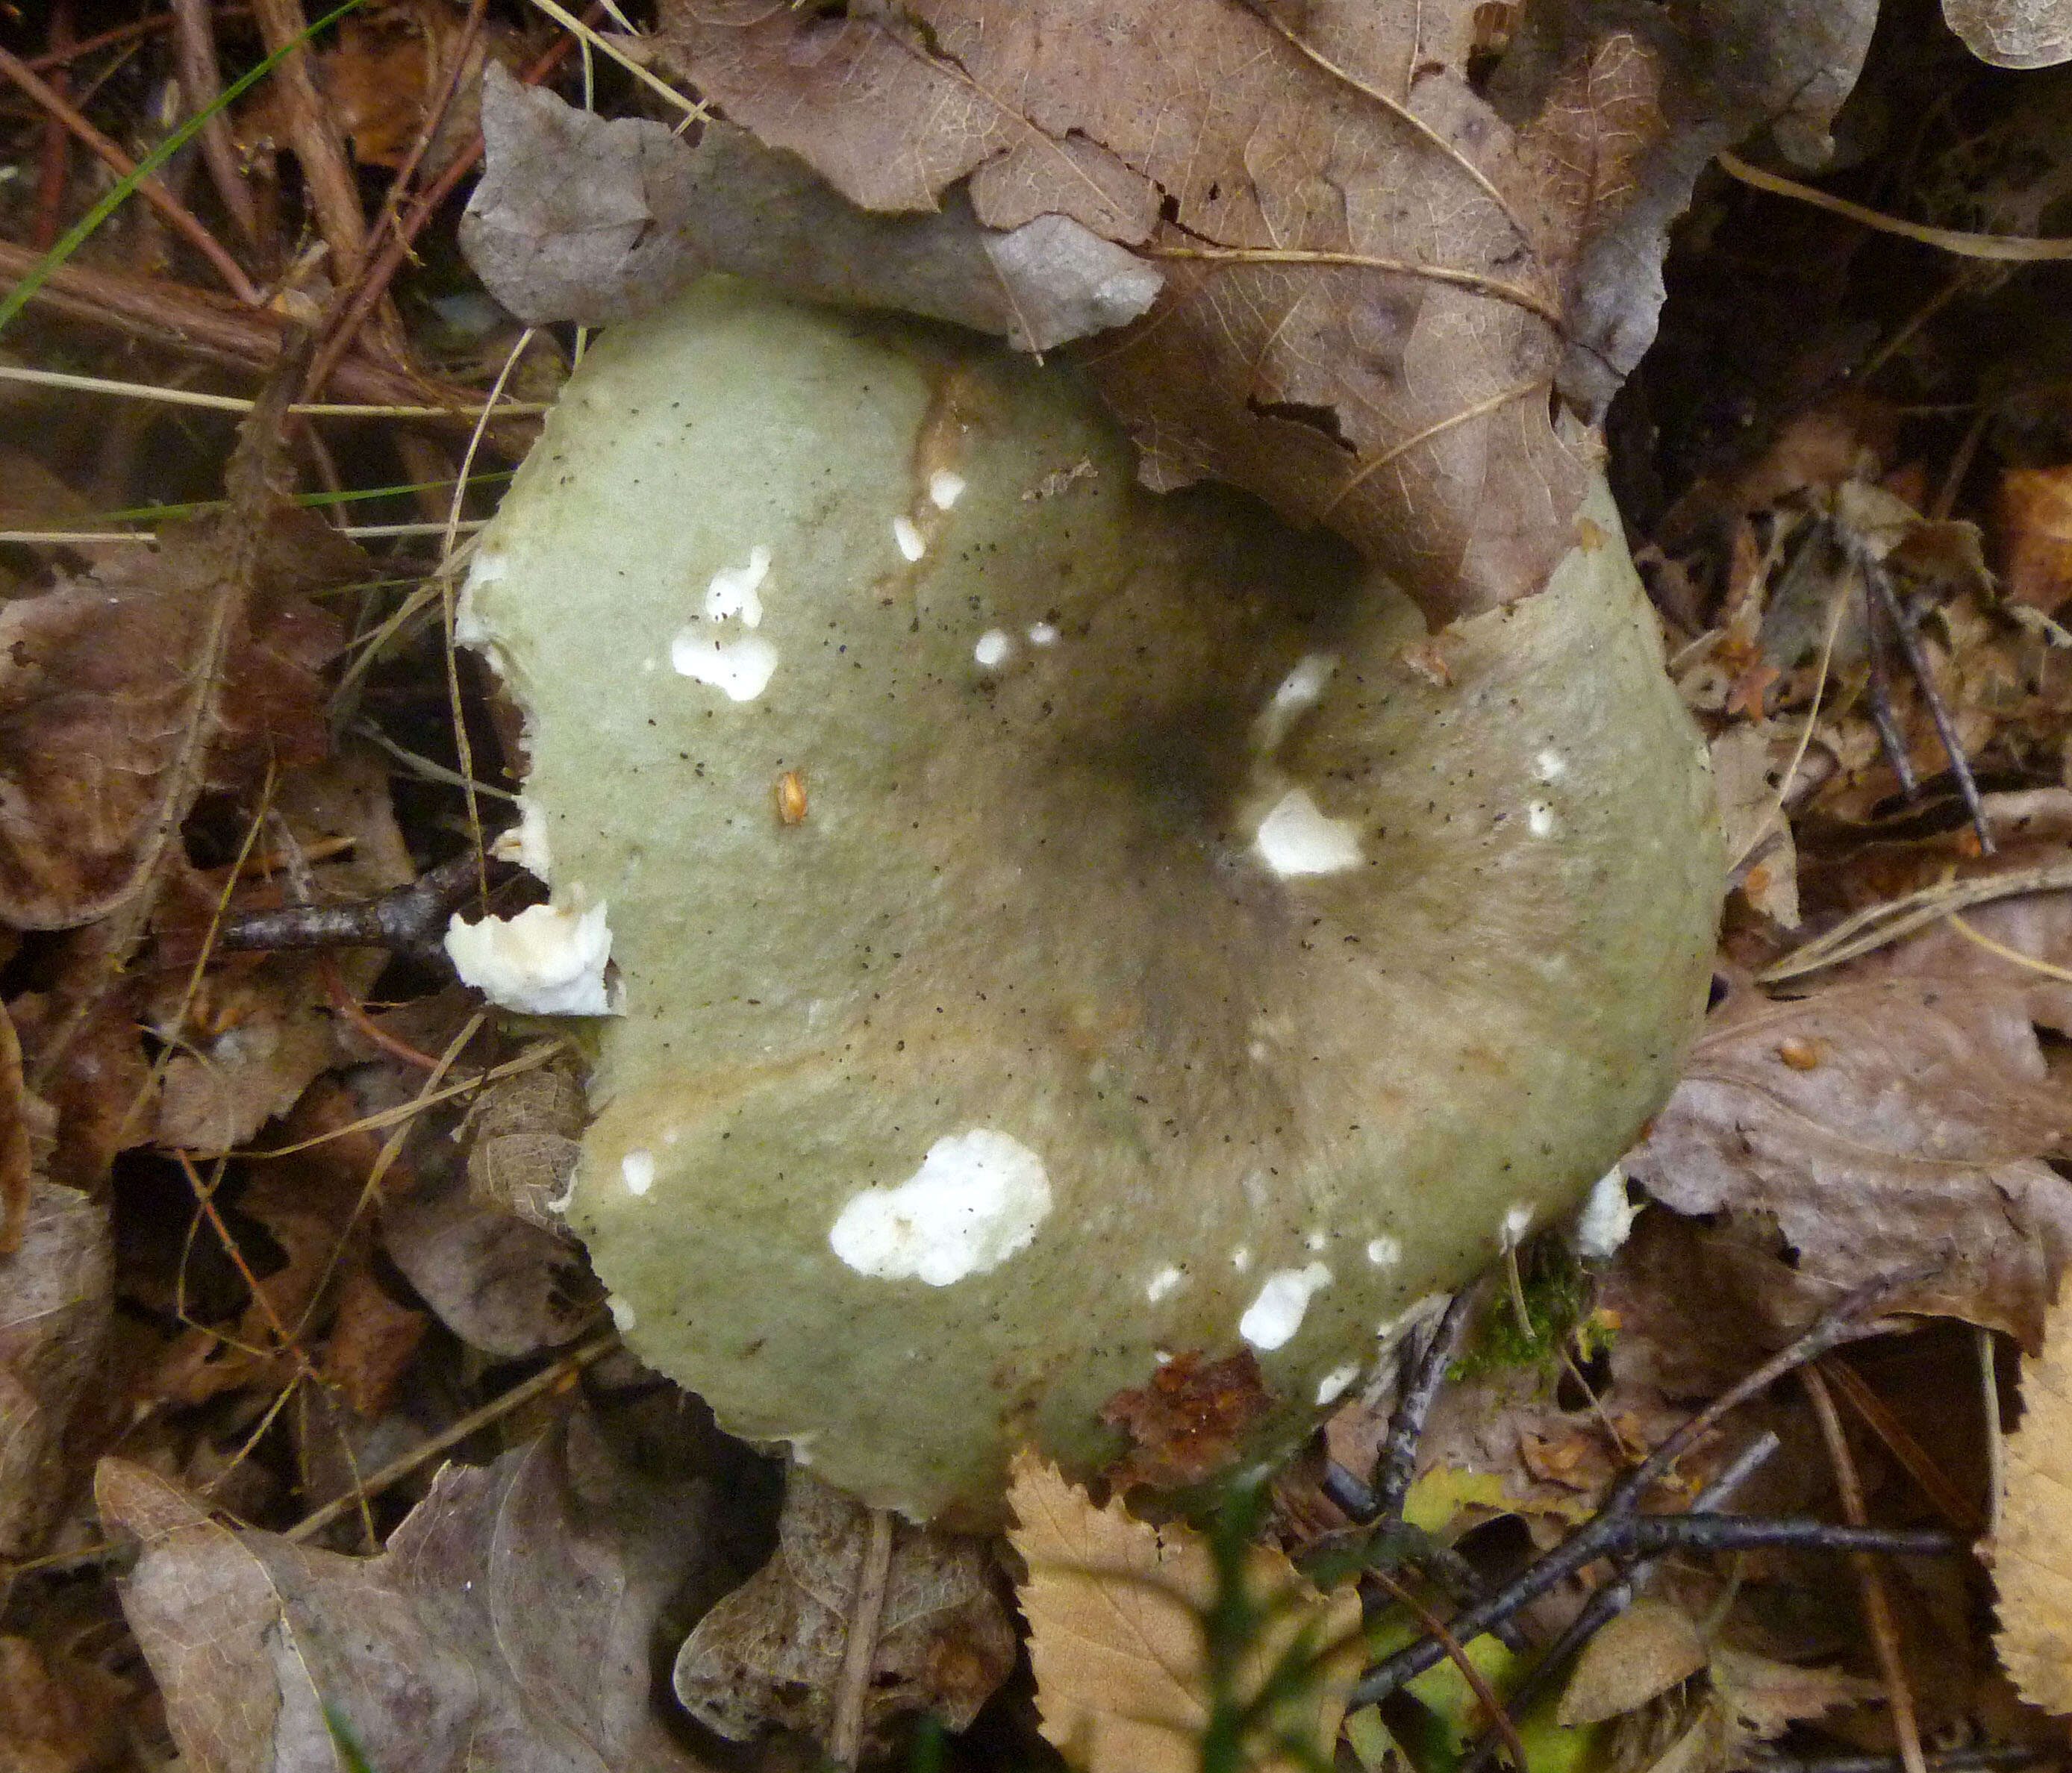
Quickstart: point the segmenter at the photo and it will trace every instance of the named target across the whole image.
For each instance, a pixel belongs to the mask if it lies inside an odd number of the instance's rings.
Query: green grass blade
[[[131,172],[116,183],[39,261],[20,281],[0,298],[0,332],[10,324],[46,281],[137,188],[192,138],[208,121],[274,69],[293,50],[359,6],[363,0],[345,0],[343,3],[307,27],[298,36],[229,84],[212,104],[175,129],[138,161]]]

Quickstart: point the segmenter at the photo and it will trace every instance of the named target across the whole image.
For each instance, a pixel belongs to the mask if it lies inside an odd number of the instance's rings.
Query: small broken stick
[[[450,912],[464,899],[477,880],[476,858],[465,851],[429,871],[413,883],[364,900],[337,903],[294,905],[226,919],[216,937],[216,948],[229,950],[380,946],[423,959],[444,957],[442,941]]]

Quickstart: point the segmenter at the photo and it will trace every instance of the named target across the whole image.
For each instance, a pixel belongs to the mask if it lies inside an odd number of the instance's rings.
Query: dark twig
[[[1882,746],[1898,780],[1903,794],[1911,800],[1918,792],[1918,782],[1892,705],[1885,622],[1879,600],[1867,597],[1866,639],[1868,667],[1866,700]]]
[[[0,72],[90,150],[120,179],[134,173],[137,163],[81,113],[67,97],[5,48],[0,47]],[[157,177],[149,175],[138,182],[136,189],[212,266],[232,292],[243,302],[257,305],[261,298],[258,291],[238,262]]]
[[[406,217],[385,206],[371,236],[374,246],[365,273],[351,289],[335,318],[330,319],[312,367],[312,387],[319,386],[357,338],[360,326],[384,296],[393,278],[409,254],[416,236],[478,163],[485,144],[479,129],[465,140],[444,167],[420,194]],[[564,32],[550,49],[520,76],[522,84],[532,85],[544,80],[572,50],[578,39]],[[594,4],[585,15],[593,24],[603,14]],[[391,187],[391,200],[400,203],[401,180]]]
[[[1898,1751],[1907,1773],[1926,1773],[1916,1709],[1906,1674],[1897,1622],[1883,1570],[1874,1558],[1858,1552],[1850,1560],[1858,1575],[1863,1618],[1878,1662]],[[1844,1518],[1856,1526],[1865,1523],[1867,1516],[1860,1480],[1840,1416],[1822,1372],[1823,1363],[1814,1363],[1801,1369],[1797,1376],[1813,1408],[1833,1469]]]
[[[422,958],[438,954],[450,913],[466,897],[475,881],[475,857],[467,851],[430,870],[414,883],[369,898],[341,903],[296,905],[226,918],[216,938],[216,949],[243,950],[380,946]]]
[[[39,252],[48,251],[60,236],[70,173],[70,139],[61,118],[46,110],[39,154],[35,208],[29,244]],[[52,51],[60,51],[74,41],[71,0],[57,0],[50,14],[47,39]],[[60,65],[49,76],[51,89],[69,99],[71,82],[68,71]]]
[[[290,326],[282,317],[264,309],[247,309],[204,291],[161,280],[146,281],[73,264],[55,269],[30,298],[32,305],[43,310],[248,371],[265,371],[278,356]],[[414,421],[466,432],[479,421],[480,392],[446,381],[405,373],[356,351],[342,359],[328,378],[333,398],[377,405],[450,406],[451,412]],[[522,456],[537,433],[537,421],[516,417],[492,420],[485,434],[514,460]],[[40,256],[27,248],[0,240],[0,284],[20,281],[38,266]]]
[[[1473,1283],[1457,1292],[1408,1367],[1377,1465],[1373,1488],[1336,1463],[1327,1463],[1322,1484],[1326,1494],[1361,1526],[1392,1530],[1400,1527],[1403,1507],[1414,1476],[1416,1451],[1426,1422],[1470,1321],[1482,1287]],[[1468,1560],[1453,1548],[1427,1536],[1420,1536],[1423,1542],[1408,1550],[1407,1558],[1449,1590],[1457,1604],[1468,1604],[1482,1592],[1481,1578]],[[1495,1628],[1501,1641],[1518,1652],[1525,1649],[1525,1640],[1507,1620]]]
[[[1376,1569],[1368,1573],[1395,1600],[1413,1615],[1428,1638],[1437,1644],[1448,1660],[1453,1662],[1482,1706],[1494,1719],[1493,1733],[1511,1753],[1516,1773],[1527,1773],[1531,1762],[1510,1715],[1466,1652],[1462,1643],[1453,1636],[1447,1626],[1386,1572]]]
[[[1978,787],[1959,742],[1950,712],[1934,681],[1930,663],[1893,589],[1887,568],[1858,540],[1851,537],[1848,545],[1867,589],[1867,593],[1881,608],[1890,624],[1934,724],[1984,855],[1994,854],[1995,845],[1984,815]]]
[[[1406,1374],[1372,1480],[1371,1508],[1362,1512],[1363,1518],[1385,1525],[1399,1521],[1414,1476],[1417,1447],[1431,1410],[1465,1334],[1482,1289],[1478,1283],[1462,1288],[1456,1294]]]
[[[1642,1463],[1614,1484],[1604,1504],[1606,1510],[1633,1508],[1645,1490],[1665,1479],[1678,1459],[1729,1412],[1759,1394],[1778,1378],[1844,1343],[1885,1332],[1891,1326],[1881,1321],[1858,1322],[1859,1315],[1878,1299],[1934,1272],[1938,1264],[1921,1262],[1876,1278],[1849,1291],[1796,1340],[1712,1401],[1662,1442]]]
[[[1507,1696],[1505,1706],[1511,1718],[1523,1713],[1548,1689],[1582,1648],[1612,1619],[1622,1612],[1653,1574],[1659,1558],[1650,1557],[1636,1560],[1622,1575],[1601,1586]],[[1692,1500],[1692,1512],[1712,1513],[1726,1502],[1755,1470],[1777,1451],[1781,1443],[1774,1430],[1766,1430],[1743,1448]],[[1457,1773],[1478,1773],[1507,1739],[1493,1727],[1483,1734],[1462,1761]]]
[[[1496,1593],[1466,1607],[1449,1623],[1457,1639],[1467,1643],[1600,1557],[1644,1554],[1675,1548],[1708,1550],[1747,1549],[1759,1544],[1934,1554],[1963,1548],[1963,1541],[1947,1533],[1876,1534],[1876,1542],[1859,1536],[1876,1531],[1807,1521],[1758,1522],[1720,1515],[1643,1516],[1634,1512],[1641,1496],[1669,1475],[1678,1459],[1732,1410],[1761,1393],[1778,1378],[1845,1342],[1879,1332],[1887,1326],[1856,1319],[1877,1299],[1933,1270],[1931,1265],[1918,1264],[1871,1281],[1852,1291],[1802,1336],[1672,1432],[1643,1462],[1614,1484],[1597,1516]],[[1445,1652],[1426,1638],[1407,1646],[1371,1668],[1354,1689],[1353,1706],[1382,1699],[1441,1659]]]
[[[1785,1549],[1928,1557],[1959,1555],[1969,1551],[1969,1541],[1942,1529],[1906,1529],[1850,1527],[1809,1517],[1762,1518],[1712,1513],[1671,1516],[1601,1513],[1494,1594],[1459,1614],[1448,1624],[1459,1642],[1468,1643],[1599,1558],[1654,1555],[1675,1550],[1712,1553],[1765,1549]],[[1444,1658],[1445,1649],[1426,1637],[1399,1650],[1372,1667],[1348,1695],[1350,1707],[1379,1701]]]
[[[202,113],[219,105],[223,88],[213,33],[213,21],[208,0],[174,0],[175,66],[183,95],[190,113]],[[249,250],[257,252],[263,243],[257,205],[245,179],[227,117],[219,109],[202,125],[198,139],[201,154],[220,200]]]
[[[40,72],[66,66],[74,60],[105,48],[126,44],[142,36],[171,28],[175,22],[171,13],[162,13],[127,23],[61,47],[55,46],[41,55],[27,59],[27,65]],[[217,9],[224,16],[242,16],[248,9],[240,5],[224,5]]]

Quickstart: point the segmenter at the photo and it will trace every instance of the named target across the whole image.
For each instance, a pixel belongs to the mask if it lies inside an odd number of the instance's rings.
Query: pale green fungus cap
[[[1663,674],[1657,631],[1601,488],[1546,592],[1427,639],[1416,613],[1330,538],[1294,536],[1248,499],[1209,488],[1161,498],[1137,486],[1128,447],[1076,377],[948,331],[798,306],[715,280],[594,344],[479,548],[464,614],[530,722],[526,848],[571,915],[606,907],[621,1016],[600,1023],[591,1126],[570,1212],[636,1352],[705,1397],[736,1433],[776,1443],[871,1503],[980,1523],[993,1516],[1011,1447],[1029,1441],[1084,1474],[1120,1450],[1100,1406],[1180,1352],[1254,1352],[1277,1404],[1241,1451],[1282,1447],[1359,1374],[1390,1323],[1579,1197],[1664,1098],[1703,1004],[1721,873],[1701,745]]]

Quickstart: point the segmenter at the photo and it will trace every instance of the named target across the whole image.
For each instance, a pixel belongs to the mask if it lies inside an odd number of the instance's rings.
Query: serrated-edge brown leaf
[[[2023,1698],[2052,1713],[2072,1716],[2072,1288],[2066,1290],[2048,1314],[2042,1352],[2021,1361],[2022,1420],[2006,1441],[2006,1488],[1992,1553],[2001,1627],[1994,1638],[1995,1648]]]
[[[1084,1773],[1194,1773],[1211,1705],[1201,1614],[1214,1599],[1215,1568],[1207,1542],[1182,1523],[1157,1528],[1132,1517],[1116,1499],[1100,1508],[1049,1463],[1026,1451],[1014,1459],[1009,1499],[1019,1523],[1009,1537],[1029,1570],[1017,1594],[1028,1622],[1042,1733]],[[1284,1713],[1277,1722],[1328,1755],[1361,1660],[1360,1603],[1350,1584],[1323,1595],[1308,1584],[1277,1550],[1249,1547],[1245,1570],[1253,1599],[1273,1614],[1237,1677],[1238,1697],[1255,1695],[1276,1661],[1306,1630],[1318,1658],[1304,1695],[1301,1722]],[[1261,1760],[1258,1773],[1287,1769],[1285,1758]]]

